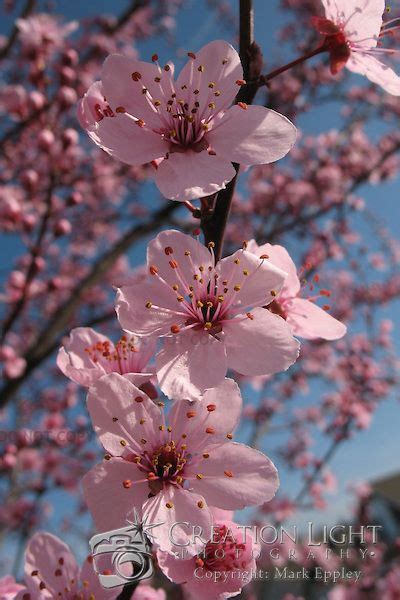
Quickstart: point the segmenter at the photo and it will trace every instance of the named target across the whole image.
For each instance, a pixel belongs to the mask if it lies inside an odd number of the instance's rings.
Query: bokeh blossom
[[[282,269],[288,274],[280,291],[269,306],[270,310],[282,316],[290,326],[294,335],[307,339],[315,339],[320,338],[328,340],[335,340],[344,336],[346,332],[346,326],[334,318],[325,310],[317,305],[310,299],[299,297],[301,289],[300,283],[295,264],[285,248],[279,245],[264,244],[260,246],[252,239],[247,246],[247,250],[261,257],[263,256],[274,265]],[[331,295],[327,290],[323,290],[325,297]]]
[[[284,282],[286,273],[272,264],[243,249],[238,251],[215,264],[213,253],[194,238],[173,230],[161,232],[148,246],[147,261],[150,275],[147,283],[121,287],[117,299],[117,309],[119,321],[124,329],[140,336],[157,335],[165,338],[163,347],[156,357],[156,370],[161,390],[170,397],[185,394],[193,397],[219,384],[225,376],[228,367],[244,375],[265,375],[285,370],[297,359],[299,346],[284,319],[261,308],[272,302],[279,292]]]
[[[398,18],[383,24],[382,18],[385,10],[385,0],[322,0],[326,18],[318,17],[313,17],[312,21],[317,30],[326,37],[324,43],[330,54],[331,73],[336,74],[346,67],[351,71],[365,76],[371,81],[379,85],[389,93],[395,95],[400,95],[400,77],[386,64],[379,59],[395,54],[397,51],[390,48],[382,49],[382,39],[387,35],[398,29]]]
[[[103,462],[94,467],[83,479],[84,493],[97,528],[102,531],[123,526],[134,509],[142,513],[143,522],[161,525],[154,529],[154,542],[160,549],[169,552],[176,551],[178,544],[190,544],[186,549],[193,555],[203,548],[198,539],[191,543],[191,528],[185,526],[185,522],[201,527],[204,532],[210,531],[212,516],[209,506],[233,510],[264,503],[273,497],[279,484],[276,468],[264,454],[245,445],[231,441],[241,414],[242,402],[240,391],[236,383],[227,378],[220,386],[207,391],[200,402],[191,402],[181,399],[174,403],[166,421],[163,402],[156,404],[124,377],[114,373],[101,377],[89,390],[88,407],[95,430],[107,453]],[[173,536],[169,531],[173,525]]]
[[[156,183],[164,197],[181,201],[210,195],[223,188],[235,175],[234,162],[247,166],[270,163],[282,158],[294,144],[297,130],[287,118],[276,112],[261,106],[248,106],[243,102],[230,106],[243,82],[243,72],[238,53],[229,43],[219,40],[207,44],[196,54],[188,53],[189,59],[175,83],[173,65],[169,63],[161,68],[155,55],[151,64],[119,55],[109,55],[103,66],[101,82],[95,82],[82,99],[78,111],[79,120],[93,141],[115,158],[131,165],[140,165],[157,160]]]

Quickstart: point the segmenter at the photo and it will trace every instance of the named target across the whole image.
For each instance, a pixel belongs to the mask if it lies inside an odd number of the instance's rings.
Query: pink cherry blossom
[[[161,389],[169,397],[185,396],[196,397],[206,389],[216,386],[224,379],[228,367],[244,375],[263,375],[285,370],[297,359],[299,347],[284,319],[262,308],[275,298],[283,284],[286,274],[268,261],[257,258],[254,254],[242,249],[215,264],[213,253],[192,237],[170,229],[159,234],[148,246],[147,260],[150,273],[148,281],[140,285],[124,286],[119,290],[117,301],[118,317],[123,328],[140,336],[157,335],[164,338],[164,346],[156,357],[156,370]]]
[[[144,584],[140,584],[135,590],[130,600],[166,600],[166,592],[161,588],[156,589],[148,585]]]
[[[47,13],[40,13],[24,18],[17,19],[16,22],[19,32],[20,39],[25,50],[30,51],[38,51],[43,52],[50,47],[62,47],[65,38],[78,28],[79,24],[78,21],[72,21],[65,25],[61,24],[58,19]]]
[[[350,71],[364,75],[371,81],[378,84],[387,92],[394,95],[400,95],[400,77],[387,65],[379,60],[386,55],[394,55],[397,51],[390,48],[386,49],[381,48],[382,38],[398,29],[397,18],[382,24],[382,17],[385,10],[385,0],[322,0],[325,11],[326,18],[313,17],[313,23],[319,32],[325,36],[325,44],[330,53],[331,70],[334,75],[346,66]]]
[[[30,539],[25,552],[25,565],[24,569],[26,589],[20,591],[15,600],[54,600],[54,598],[62,597],[66,600],[74,600],[78,598],[85,600],[90,600],[95,597],[110,600],[117,597],[122,589],[118,588],[108,590],[102,587],[92,565],[91,557],[88,557],[80,569],[68,545],[55,536],[47,532],[38,532]]]
[[[231,518],[223,518],[212,510],[214,521],[210,537],[204,548],[198,555],[185,560],[180,559],[173,555],[161,551],[157,552],[158,564],[163,572],[171,581],[183,585],[184,592],[193,600],[222,600],[239,594],[242,588],[250,582],[252,573],[256,568],[255,556],[259,555],[259,547],[255,543],[249,531],[243,532]]]
[[[322,338],[328,340],[335,340],[344,336],[346,332],[346,326],[334,318],[312,301],[308,299],[300,298],[300,282],[295,265],[284,246],[267,244],[260,246],[252,239],[248,244],[247,249],[260,257],[265,256],[274,265],[287,272],[288,274],[280,291],[275,298],[273,303],[269,305],[269,309],[283,316],[292,329],[294,335],[308,339]]]
[[[14,577],[8,575],[0,578],[0,600],[14,600],[19,591],[26,590],[25,586],[19,584],[15,581]]]
[[[162,158],[156,172],[156,184],[165,197],[180,201],[211,195],[223,188],[235,175],[234,162],[244,165],[267,164],[282,158],[294,144],[297,130],[287,118],[274,111],[261,106],[231,105],[243,81],[243,72],[238,53],[231,45],[219,39],[204,46],[197,54],[188,53],[189,59],[175,82],[173,64],[159,65],[157,55],[153,56],[153,64],[115,54],[108,57],[103,66],[101,82],[95,82],[83,98],[78,109],[79,119],[94,142],[117,159],[131,165],[138,165]]]
[[[263,503],[273,497],[278,486],[277,472],[272,462],[260,452],[242,444],[232,442],[232,433],[240,417],[242,402],[239,388],[233,380],[225,379],[221,385],[206,392],[202,400],[192,403],[183,399],[175,402],[170,412],[167,425],[162,403],[155,404],[128,380],[115,372],[101,378],[90,388],[88,396],[88,409],[100,441],[107,452],[104,462],[96,466],[84,477],[83,484],[85,497],[97,528],[102,531],[123,526],[128,515],[136,508],[146,522],[163,524],[154,530],[155,542],[160,549],[169,552],[176,550],[176,545],[190,542],[191,529],[175,523],[187,522],[201,527],[203,531],[210,531],[212,517],[208,504],[229,510],[234,510]],[[203,547],[197,539],[187,550],[193,554]],[[173,540],[168,530],[174,524]]]
[[[115,344],[106,337],[90,328],[80,327],[72,330],[69,337],[64,346],[60,348],[57,358],[57,364],[61,371],[73,381],[81,385],[88,387],[94,383],[97,379],[107,373],[116,372],[128,376],[135,384],[139,386],[149,381],[154,374],[146,367],[155,350],[155,341],[150,338],[142,341],[125,335]]]

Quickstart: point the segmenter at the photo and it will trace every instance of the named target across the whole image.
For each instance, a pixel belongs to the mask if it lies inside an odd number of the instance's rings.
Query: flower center
[[[134,338],[129,339],[123,335],[120,340],[115,344],[107,340],[95,344],[84,349],[91,360],[95,365],[101,365],[107,373],[116,372],[122,375],[131,372],[136,372],[135,364],[137,349],[134,344]]]

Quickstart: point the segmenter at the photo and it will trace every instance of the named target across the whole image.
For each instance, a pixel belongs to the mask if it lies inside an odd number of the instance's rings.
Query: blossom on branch
[[[124,334],[116,345],[107,337],[87,327],[79,327],[72,330],[69,337],[64,346],[60,348],[57,358],[57,365],[66,377],[79,384],[88,387],[105,374],[115,372],[129,377],[132,382],[139,386],[148,382],[154,374],[147,366],[155,351],[155,340],[148,338],[142,341]]]
[[[212,516],[209,505],[229,510],[241,509],[247,506],[262,504],[273,497],[279,485],[277,470],[271,461],[262,453],[243,444],[232,442],[232,433],[239,421],[242,405],[241,393],[233,380],[225,379],[220,386],[206,392],[202,401],[192,402],[179,398],[173,405],[166,421],[163,402],[156,404],[124,377],[113,373],[100,378],[90,389],[88,395],[88,409],[98,436],[107,453],[103,462],[94,467],[83,479],[84,494],[97,528],[102,531],[122,526],[135,508],[146,523],[161,524],[154,530],[154,544],[163,551],[174,552],[180,544],[191,544],[185,548],[194,555],[204,547],[199,540],[191,541],[191,527],[186,526],[185,522],[201,527],[204,532],[210,531]]]
[[[388,66],[379,59],[399,52],[390,48],[385,49],[381,47],[384,35],[390,36],[394,31],[399,29],[398,19],[383,23],[382,18],[385,8],[385,0],[322,0],[326,18],[318,17],[312,17],[312,23],[319,33],[325,36],[325,44],[330,54],[330,65],[332,74],[337,74],[346,66],[350,71],[364,75],[371,81],[379,85],[387,92],[394,95],[400,95],[400,77]]]
[[[272,302],[279,292],[285,280],[286,273],[266,260],[242,249],[216,263],[211,246],[209,250],[194,238],[174,230],[161,233],[149,243],[147,255],[149,280],[139,285],[122,286],[117,295],[117,314],[123,329],[139,336],[159,336],[164,338],[164,346],[156,356],[156,371],[161,390],[171,398],[182,396],[196,398],[205,390],[220,385],[229,367],[244,375],[267,375],[286,370],[298,357],[299,343],[292,335],[289,327],[283,318],[261,308]]]
[[[260,246],[252,239],[247,246],[247,250],[260,257],[264,256],[269,262],[287,272],[288,274],[280,291],[268,308],[273,312],[285,318],[294,335],[307,339],[319,339],[334,340],[342,338],[346,332],[346,326],[330,315],[326,311],[329,307],[321,308],[310,299],[300,298],[300,282],[295,265],[287,251],[283,246],[266,244]],[[328,291],[322,289],[321,296],[330,296]]]
[[[235,175],[234,162],[247,166],[274,162],[287,154],[296,140],[296,128],[287,118],[276,112],[261,106],[248,106],[242,102],[231,106],[243,82],[243,72],[238,53],[231,45],[224,41],[219,40],[207,44],[196,55],[188,52],[189,60],[175,82],[173,65],[169,63],[161,68],[157,56],[153,56],[153,64],[115,54],[108,57],[103,66],[101,82],[95,82],[81,100],[78,110],[79,120],[94,142],[115,158],[130,165],[140,165],[157,160],[156,183],[164,197],[180,201],[207,196],[223,188]]]

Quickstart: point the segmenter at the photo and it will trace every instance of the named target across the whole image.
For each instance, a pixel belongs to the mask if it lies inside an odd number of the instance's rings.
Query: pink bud
[[[56,237],[67,235],[71,232],[72,228],[71,224],[70,223],[67,219],[60,219],[54,226],[53,230]]]
[[[64,108],[68,108],[76,103],[78,99],[77,94],[73,88],[65,86],[62,86],[58,93],[58,98],[60,105]]]
[[[55,137],[53,133],[48,129],[43,129],[40,133],[38,137],[38,144],[39,146],[42,150],[49,151],[55,141]]]

